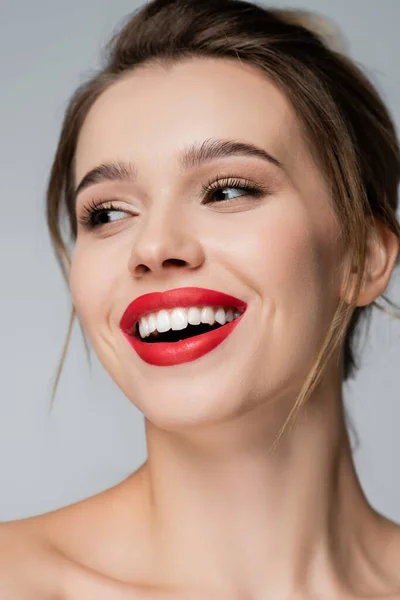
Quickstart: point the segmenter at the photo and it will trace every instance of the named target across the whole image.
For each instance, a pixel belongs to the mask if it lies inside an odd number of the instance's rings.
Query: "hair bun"
[[[302,26],[316,35],[330,50],[344,54],[348,53],[348,43],[345,37],[337,25],[332,20],[325,16],[315,12],[301,9],[298,10],[286,9],[276,11],[279,17],[286,22]]]

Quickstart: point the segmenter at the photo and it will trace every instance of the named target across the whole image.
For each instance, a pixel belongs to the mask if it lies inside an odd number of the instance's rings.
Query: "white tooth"
[[[199,325],[201,322],[201,312],[199,308],[195,307],[190,307],[188,313],[188,323],[192,325]]]
[[[203,307],[201,311],[201,323],[207,323],[211,325],[213,325],[215,321],[215,315],[214,310],[210,307]]]
[[[139,321],[139,332],[141,337],[143,338],[148,336],[149,334],[149,329],[146,317],[141,317]]]
[[[187,313],[183,308],[176,308],[170,311],[170,321],[172,330],[181,330],[186,328],[188,324]]]
[[[219,324],[224,325],[226,322],[226,316],[225,309],[221,307],[219,307],[215,312],[215,319]]]
[[[233,311],[230,307],[226,312],[226,320],[227,322],[231,322],[233,319]]]
[[[157,329],[161,334],[161,332],[165,332],[171,329],[170,317],[169,316],[168,311],[163,309],[158,312],[156,316],[156,321]]]
[[[139,330],[140,338],[144,339],[144,331],[141,320],[139,322]]]
[[[154,332],[157,328],[156,318],[154,314],[150,314],[147,318],[149,333],[150,334]]]
[[[235,319],[241,316],[242,313],[238,310],[236,309],[233,314],[233,318]]]

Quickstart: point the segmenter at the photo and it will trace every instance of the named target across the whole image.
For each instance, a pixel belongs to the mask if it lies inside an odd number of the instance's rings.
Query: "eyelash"
[[[249,195],[258,198],[270,192],[269,188],[249,180],[241,180],[231,176],[227,176],[222,179],[210,180],[202,187],[203,192],[207,198],[217,191],[227,189],[235,189],[246,190]],[[98,228],[108,223],[103,223],[99,224],[95,222],[96,217],[101,214],[114,211],[123,212],[123,209],[119,208],[113,204],[113,201],[93,200],[82,208],[82,213],[78,218],[78,222],[84,227],[92,230]],[[223,203],[230,202],[243,197],[240,195],[239,197],[230,199],[215,201],[217,203]]]

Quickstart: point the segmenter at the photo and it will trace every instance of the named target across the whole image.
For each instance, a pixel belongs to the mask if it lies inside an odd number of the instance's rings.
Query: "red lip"
[[[135,335],[135,325],[141,316],[164,309],[169,309],[177,307],[204,306],[211,306],[234,307],[244,312],[247,306],[246,302],[227,294],[209,289],[194,287],[178,288],[164,292],[149,293],[141,296],[134,300],[126,309],[120,321],[120,327],[128,341],[141,358],[146,362],[153,365],[166,366],[184,363],[196,359],[210,351],[220,344],[233,330],[237,326],[243,315],[219,328],[187,339],[172,343],[161,342],[153,343],[144,342]]]

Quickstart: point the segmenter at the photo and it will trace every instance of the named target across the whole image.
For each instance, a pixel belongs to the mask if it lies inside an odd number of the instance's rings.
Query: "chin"
[[[181,378],[169,381],[163,381],[161,377],[158,382],[153,381],[146,383],[142,378],[140,383],[133,381],[125,382],[123,386],[117,383],[122,389],[125,395],[153,425],[163,430],[187,432],[191,428],[206,426],[230,420],[243,413],[249,406],[244,406],[244,399],[247,394],[238,384],[237,378],[228,384],[226,378],[219,377],[217,381],[213,378],[202,375],[197,381],[192,378],[185,383]]]

